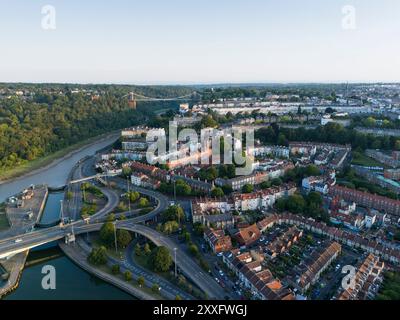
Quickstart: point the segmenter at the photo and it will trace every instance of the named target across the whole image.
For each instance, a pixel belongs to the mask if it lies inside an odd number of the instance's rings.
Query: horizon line
[[[231,85],[240,86],[246,86],[281,85],[281,86],[288,85],[313,85],[320,84],[331,85],[352,84],[356,84],[360,85],[365,84],[395,84],[400,85],[400,80],[398,81],[285,81],[279,82],[281,81],[273,82],[275,81],[245,82],[177,82],[151,82],[147,83],[111,82],[69,82],[35,81],[12,81],[8,82],[4,81],[0,81],[0,85],[9,84],[19,84],[40,85],[44,84],[63,85],[108,85],[131,86],[227,86]]]

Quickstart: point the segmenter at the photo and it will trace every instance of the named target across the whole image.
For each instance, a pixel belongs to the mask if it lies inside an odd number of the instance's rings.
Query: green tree
[[[145,282],[145,280],[143,276],[139,276],[137,280],[137,283],[140,287],[144,286]]]
[[[112,222],[116,220],[115,214],[113,213],[109,214],[106,218],[107,223],[108,222]]]
[[[144,246],[144,251],[145,255],[147,255],[151,254],[151,251],[150,246],[147,242]]]
[[[182,235],[185,240],[186,243],[189,243],[191,241],[191,237],[190,233],[186,231],[186,233],[185,231]]]
[[[189,251],[193,256],[197,256],[199,255],[199,251],[198,247],[194,244],[190,244],[189,247]]]
[[[213,188],[211,192],[211,196],[218,198],[222,197],[224,196],[224,192],[221,187],[216,187],[214,188]]]
[[[128,193],[127,196],[130,200],[132,204],[133,203],[137,201],[140,197],[140,194],[139,193],[135,191],[132,191]]]
[[[376,121],[373,117],[369,117],[364,120],[364,125],[368,127],[375,127],[376,125]]]
[[[218,176],[218,170],[213,166],[211,166],[205,169],[201,169],[198,174],[200,178],[200,179],[210,181],[215,180]]]
[[[319,206],[317,207],[322,206],[323,202],[322,195],[317,192],[310,192],[307,197],[307,201],[309,205],[312,204]]]
[[[201,128],[215,128],[219,125],[218,124],[213,118],[211,115],[207,115],[203,117],[200,123],[201,124]]]
[[[307,165],[306,171],[307,172],[305,172],[307,176],[319,176],[321,174],[320,170],[317,166],[313,165],[309,165],[308,167]]]
[[[132,280],[132,273],[130,271],[126,270],[124,273],[124,277],[125,281],[129,282],[130,281]]]
[[[116,275],[120,273],[120,265],[116,264],[115,263],[112,267],[112,274]]]
[[[154,293],[158,293],[160,290],[160,288],[158,284],[154,283],[152,286],[152,292]]]
[[[295,194],[293,195],[288,197],[286,204],[286,206],[287,210],[293,213],[302,213],[306,207],[306,202],[303,197],[299,194]]]
[[[73,196],[73,192],[69,191],[67,193],[67,199],[68,201],[72,200]]]
[[[184,212],[181,206],[177,205],[173,205],[173,206],[168,207],[168,209],[162,213],[162,220],[165,221],[182,221],[184,218]]]
[[[176,185],[176,194],[179,195],[183,196],[187,196],[191,195],[192,190],[190,186],[183,181],[181,180],[177,180]]]
[[[171,234],[177,232],[179,228],[179,226],[178,222],[174,221],[168,221],[163,224],[163,229],[162,231],[166,234]]]
[[[107,263],[107,249],[103,246],[97,248],[93,248],[91,252],[88,257],[89,264],[90,263],[94,265],[103,265]]]
[[[254,190],[254,186],[249,184],[247,184],[242,187],[242,192],[245,193],[252,193]]]
[[[282,212],[286,210],[286,200],[282,198],[278,199],[275,203],[275,208],[280,212]]]
[[[272,184],[271,183],[270,181],[265,181],[260,184],[260,188],[265,189],[266,189],[270,188]]]
[[[111,222],[105,222],[102,226],[99,233],[100,239],[105,245],[109,247],[113,246],[113,245],[115,241],[115,232],[114,234],[115,229],[114,224]]]
[[[132,241],[132,237],[129,231],[125,230],[117,230],[117,239],[118,247],[126,248],[128,244]]]
[[[157,272],[165,272],[169,270],[173,262],[169,252],[167,248],[163,246],[162,246],[154,248],[153,250],[149,260],[150,264],[151,265],[153,270]]]
[[[228,185],[226,185],[222,186],[222,187],[224,194],[225,194],[227,195],[232,193],[233,191],[232,187]]]
[[[279,186],[282,185],[283,182],[282,181],[280,178],[274,178],[273,180],[272,178],[271,185],[275,186]]]
[[[148,199],[142,197],[141,199],[140,197],[138,204],[140,208],[145,208],[149,206],[149,203]]]
[[[130,167],[126,167],[126,166],[122,168],[122,175],[126,177],[129,177],[132,173],[132,169]]]
[[[141,256],[142,252],[141,248],[138,242],[135,247],[135,255],[137,256]]]
[[[194,232],[198,235],[202,236],[205,230],[205,226],[199,222],[197,222],[193,224]]]

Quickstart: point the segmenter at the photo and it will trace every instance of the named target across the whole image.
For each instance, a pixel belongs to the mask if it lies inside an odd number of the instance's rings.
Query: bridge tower
[[[130,108],[135,109],[136,109],[137,104],[135,96],[133,92],[130,92],[128,96],[128,104]]]

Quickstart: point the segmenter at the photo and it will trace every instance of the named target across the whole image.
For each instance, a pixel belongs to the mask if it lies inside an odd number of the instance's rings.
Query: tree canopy
[[[161,246],[153,249],[152,253],[149,260],[150,264],[152,267],[154,271],[160,272],[164,272],[168,271],[173,263],[172,258],[167,248],[163,246]]]

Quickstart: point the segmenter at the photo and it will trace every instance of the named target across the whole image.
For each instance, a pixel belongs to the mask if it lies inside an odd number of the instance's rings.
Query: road
[[[80,247],[79,244],[67,245],[63,243],[59,243],[61,248],[66,255],[83,269],[92,274],[103,280],[116,286],[134,296],[140,299],[145,300],[154,300],[155,298],[151,295],[133,286],[129,283],[106,272],[92,266],[87,261],[88,252],[84,250],[84,248]]]
[[[149,197],[153,199],[157,202],[157,206],[151,212],[141,216],[129,220],[136,223],[140,223],[154,219],[161,213],[167,209],[169,205],[169,198],[160,193],[156,191],[145,189],[140,187],[134,186],[130,184],[129,188],[131,192],[132,191],[136,191]],[[123,189],[121,190],[127,191],[128,187],[127,186],[127,182],[121,178],[116,177],[109,180],[114,182],[118,188]]]
[[[177,265],[185,276],[189,278],[200,288],[207,294],[209,298],[216,299],[224,299],[226,295],[224,291],[207,272],[203,271],[197,263],[188,255],[183,251],[175,241],[151,228],[144,226],[145,225],[134,224],[128,220],[118,223],[118,228],[125,229],[143,235],[158,246],[165,246],[169,251],[172,257],[174,258],[174,250],[176,247],[176,261]]]
[[[166,246],[174,258],[174,248],[176,248],[177,266],[182,270],[183,274],[189,278],[211,298],[222,299],[225,297],[224,290],[216,283],[212,277],[201,269],[183,250],[179,248],[178,244],[171,239],[156,231],[146,226],[137,224],[131,220],[116,221],[117,228],[123,229],[143,235],[158,246]],[[58,226],[46,229],[46,232],[38,231],[23,235],[19,238],[23,241],[17,242],[14,240],[5,239],[0,242],[0,257],[4,257],[8,255],[12,252],[21,252],[29,248],[53,241],[61,239],[69,233],[72,233],[72,227],[76,235],[100,230],[102,223],[90,224],[86,224],[83,222],[77,222],[65,228],[61,228]]]
[[[150,228],[139,224],[154,219],[169,206],[169,202],[168,198],[158,192],[133,186],[129,188],[131,189],[152,198],[157,202],[157,206],[150,213],[127,220],[116,222],[117,227],[141,234],[153,242],[158,246],[166,246],[174,258],[174,249],[176,249],[177,265],[188,278],[189,278],[211,298],[216,299],[224,299],[225,295],[224,290],[216,283],[212,277],[205,272],[171,239]],[[5,239],[0,240],[0,258],[4,258],[11,254],[23,251],[36,246],[64,238],[68,234],[75,233],[76,235],[100,230],[102,223],[98,223],[115,207],[117,200],[116,193],[111,190],[103,189],[107,195],[108,201],[107,205],[90,219],[90,223],[78,220],[64,227],[57,226]],[[76,213],[78,209],[81,197],[79,184],[72,187],[74,192],[72,209],[75,213],[73,217],[77,217]],[[83,161],[78,164],[71,177],[81,177],[82,173],[85,169],[89,162]],[[120,178],[112,178],[119,188],[127,190],[126,182]]]
[[[168,281],[154,273],[148,270],[143,268],[134,262],[132,255],[134,250],[135,242],[131,242],[131,244],[127,247],[125,251],[125,255],[122,262],[124,268],[130,271],[134,274],[139,276],[143,276],[146,282],[150,286],[155,283],[161,288],[160,293],[172,300],[178,295],[185,300],[193,300],[194,298],[183,290],[173,285]],[[115,260],[113,261],[117,263],[122,263],[119,261]]]

